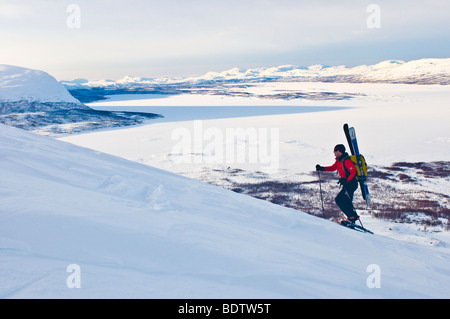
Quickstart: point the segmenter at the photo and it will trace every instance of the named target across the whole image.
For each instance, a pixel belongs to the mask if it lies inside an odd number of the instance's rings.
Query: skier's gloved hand
[[[344,178],[340,178],[338,182],[338,184],[343,186],[347,184],[347,180]]]
[[[318,164],[316,166],[316,171],[324,171],[324,167],[323,167]]]

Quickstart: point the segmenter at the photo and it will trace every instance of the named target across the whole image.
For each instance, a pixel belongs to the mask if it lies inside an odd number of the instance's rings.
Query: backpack
[[[362,168],[362,172],[361,173],[360,167],[358,163],[356,155],[348,155],[342,160],[343,166],[346,172],[347,177],[350,173],[344,164],[347,159],[351,160],[355,166],[356,170],[356,176],[355,176],[357,180],[363,180],[367,175],[367,164],[363,155],[360,155],[361,164]]]

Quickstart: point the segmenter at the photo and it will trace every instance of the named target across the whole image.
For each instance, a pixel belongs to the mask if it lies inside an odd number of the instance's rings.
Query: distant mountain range
[[[179,86],[204,85],[222,83],[229,83],[281,81],[309,81],[363,83],[395,83],[418,84],[435,84],[446,85],[450,84],[450,58],[445,59],[423,59],[406,62],[398,60],[389,60],[373,65],[362,65],[350,68],[342,66],[313,65],[308,67],[289,65],[285,65],[276,67],[249,69],[234,68],[223,72],[209,72],[200,77],[172,78],[168,77],[160,78],[146,78],[127,76],[119,80],[92,80],[80,79],[60,82],[70,89],[96,88],[123,89],[172,87]]]

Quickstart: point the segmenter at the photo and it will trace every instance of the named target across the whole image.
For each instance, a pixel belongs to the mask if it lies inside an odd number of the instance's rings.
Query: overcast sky
[[[105,0],[0,0],[0,64],[9,64],[44,70],[60,80],[68,80],[77,78],[98,79],[119,79],[127,75],[147,77],[201,75],[208,71],[222,71],[233,67],[250,68],[275,66],[289,64],[304,66],[319,64],[352,66],[362,64],[374,64],[388,59],[411,60],[429,57],[434,58],[450,58],[450,0],[395,0],[391,1],[339,0],[219,0]]]

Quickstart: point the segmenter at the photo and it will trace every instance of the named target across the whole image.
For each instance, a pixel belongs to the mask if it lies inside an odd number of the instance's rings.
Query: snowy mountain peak
[[[394,67],[401,65],[405,63],[405,61],[399,60],[388,60],[381,62],[375,65],[374,64],[374,68]]]
[[[64,103],[71,103],[80,104],[80,102],[71,95],[62,84],[46,72],[16,66],[6,65],[0,65],[0,102],[14,102],[18,101]]]
[[[126,76],[120,80],[119,80],[116,82],[122,84],[133,83],[149,83],[155,79],[151,78],[147,78],[137,77],[126,75],[128,76]]]
[[[117,82],[125,83],[128,82],[137,82],[141,81],[141,78],[139,77],[135,77],[127,75],[128,76],[126,76]]]
[[[315,71],[320,70],[322,70],[329,67],[329,66],[321,64],[315,64],[317,65],[312,65],[307,68],[309,70]]]
[[[0,123],[36,132],[42,134],[58,134],[76,132],[98,128],[139,124],[159,116],[155,114],[139,114],[131,112],[118,112],[96,111],[81,103],[68,92],[64,85],[45,72],[11,65],[0,65]],[[73,86],[89,85],[89,81],[82,79],[72,81]],[[145,79],[128,77],[123,80],[132,83],[139,83]]]

